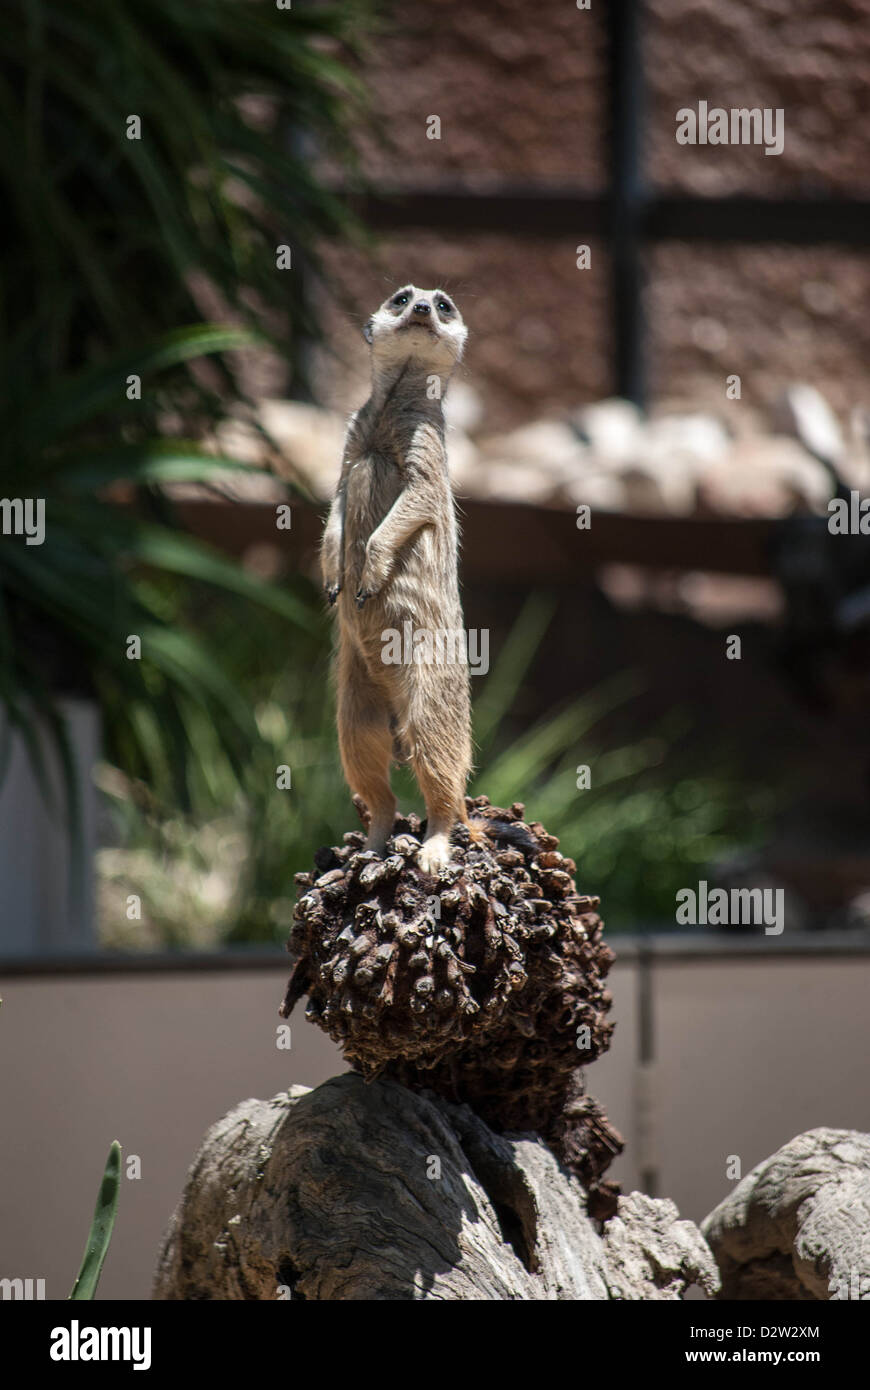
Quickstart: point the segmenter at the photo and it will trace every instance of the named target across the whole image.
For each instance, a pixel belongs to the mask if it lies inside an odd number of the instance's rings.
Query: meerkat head
[[[430,369],[435,373],[449,375],[463,353],[467,332],[462,316],[451,297],[439,289],[423,290],[408,284],[390,296],[367,322],[362,332],[372,349],[373,363],[376,370],[398,366],[412,359],[424,370]]]

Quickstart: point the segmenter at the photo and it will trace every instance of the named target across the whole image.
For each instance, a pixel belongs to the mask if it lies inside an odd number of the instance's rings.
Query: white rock
[[[721,422],[713,416],[700,414],[663,416],[650,420],[641,434],[634,463],[629,470],[632,478],[626,480],[629,491],[630,510],[688,516],[696,510],[697,480],[701,468],[725,458],[732,445],[731,437]]]
[[[260,421],[280,449],[289,466],[288,473],[299,472],[317,497],[332,497],[338,481],[347,419],[338,412],[325,410],[313,405],[292,401],[267,399],[260,402]]]
[[[540,503],[550,500],[553,489],[550,479],[543,473],[532,467],[506,463],[493,463],[482,458],[473,495],[506,501]]]
[[[560,421],[541,420],[508,433],[487,438],[480,442],[481,455],[488,461],[524,464],[546,472],[554,471],[561,477],[572,470],[580,472],[587,458],[587,450],[570,426]]]
[[[245,463],[259,465],[263,463],[266,450],[262,437],[249,423],[241,420],[225,420],[220,423],[208,441],[209,448],[221,456],[238,460]]]
[[[581,408],[572,416],[587,439],[592,453],[604,460],[626,463],[632,461],[640,443],[643,430],[643,420],[640,410],[632,403],[618,398],[614,398]]]
[[[623,494],[623,511],[636,515],[665,515],[670,511],[662,479],[655,471],[639,466],[633,466],[622,469],[619,476]]]
[[[595,472],[579,478],[567,486],[565,490],[567,496],[573,505],[588,504],[594,511],[619,512],[625,510],[625,499],[623,483],[619,477],[612,473]]]
[[[724,424],[714,416],[702,414],[663,416],[651,419],[643,432],[641,456],[645,462],[667,465],[674,456],[684,459],[714,461],[724,456],[731,447],[732,439]]]
[[[726,458],[706,467],[699,476],[699,495],[706,507],[724,515],[777,517],[787,515],[797,509],[809,509],[823,514],[830,496],[830,482],[826,469],[795,441],[783,436],[769,436],[738,440]]]
[[[462,495],[477,495],[480,487],[480,454],[476,446],[461,429],[448,427],[446,438],[449,472],[454,489]]]
[[[165,491],[177,501],[192,500],[214,500],[216,494],[233,501],[259,503],[287,501],[287,491],[282,481],[271,472],[251,474],[241,469],[237,472],[221,471],[207,484],[196,482],[176,482],[165,485]],[[202,441],[204,450],[221,458],[264,469],[271,470],[273,458],[261,435],[248,423],[242,420],[227,420],[222,422],[213,433]]]
[[[467,434],[473,434],[479,426],[484,414],[480,393],[466,381],[457,380],[452,382],[444,400],[444,415],[448,428],[453,427]]]
[[[810,385],[801,383],[790,386],[784,394],[780,409],[785,425],[803,443],[807,450],[837,467],[845,451],[844,439],[838,422],[830,406],[818,390]]]

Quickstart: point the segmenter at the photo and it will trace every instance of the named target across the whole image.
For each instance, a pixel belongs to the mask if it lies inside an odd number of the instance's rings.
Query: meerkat
[[[408,285],[392,294],[368,320],[362,332],[371,349],[372,383],[370,398],[349,420],[337,492],[325,526],[321,551],[322,578],[327,599],[337,609],[338,631],[335,665],[339,746],[344,773],[350,789],[364,801],[370,815],[366,847],[382,855],[398,809],[390,782],[390,762],[410,762],[425,803],[428,828],[418,856],[423,872],[435,873],[450,860],[450,835],[457,822],[468,823],[464,797],[472,760],[468,665],[431,661],[391,664],[384,662],[384,634],[404,631],[465,632],[458,586],[458,527],[448,471],[442,403],[450,376],[463,354],[468,330],[456,305],[447,293]]]

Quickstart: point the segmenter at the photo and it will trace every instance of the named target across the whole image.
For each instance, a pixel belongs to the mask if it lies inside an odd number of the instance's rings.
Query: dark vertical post
[[[639,1179],[641,1191],[652,1197],[657,1196],[659,1180],[656,1145],[657,1099],[654,1084],[655,1043],[654,956],[648,943],[642,935],[638,951],[638,1036],[634,1091],[635,1140],[639,1165]]]
[[[616,389],[621,395],[643,406],[645,397],[643,297],[643,240],[644,194],[641,170],[641,125],[643,102],[643,70],[640,37],[642,0],[608,0],[610,82],[610,214],[609,223],[612,282]]]
[[[289,396],[296,401],[313,402],[314,398],[312,386],[314,349],[317,343],[317,309],[314,302],[312,267],[307,253],[300,247],[293,246],[293,294],[291,298],[291,343],[288,364],[291,374]],[[288,123],[285,138],[289,155],[301,163],[313,163],[319,152],[315,139],[308,132]]]

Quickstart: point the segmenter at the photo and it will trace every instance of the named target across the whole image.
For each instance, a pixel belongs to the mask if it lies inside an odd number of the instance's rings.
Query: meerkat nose
[[[430,304],[425,300],[421,300],[414,305],[413,313],[425,316],[429,315],[431,312]]]

